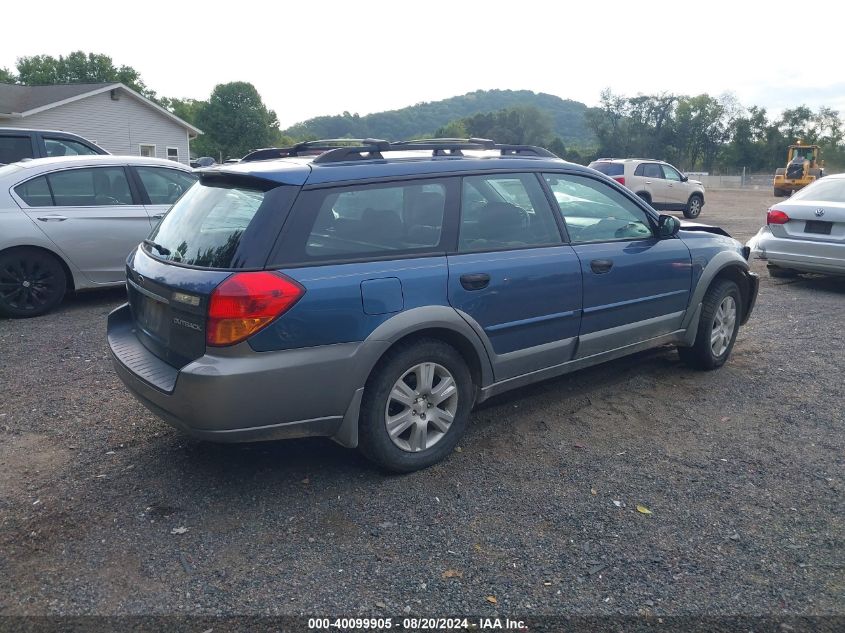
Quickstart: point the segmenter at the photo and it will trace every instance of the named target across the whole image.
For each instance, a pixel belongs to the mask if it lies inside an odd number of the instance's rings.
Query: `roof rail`
[[[394,151],[431,151],[433,157],[456,157],[463,156],[463,150],[486,151],[498,151],[501,156],[518,156],[557,157],[555,154],[544,148],[529,145],[511,144],[498,144],[489,139],[475,138],[443,138],[419,139],[389,143],[380,139],[342,139],[326,139],[302,142],[288,148],[267,148],[253,151],[242,158],[240,162],[246,162],[296,156],[316,156],[312,162],[320,164],[359,160],[383,159],[383,152]]]
[[[489,139],[472,137],[470,138],[426,138],[392,142],[390,146],[400,148],[405,148],[412,145],[429,145],[446,146],[467,145],[478,146],[492,149],[495,145],[495,141]]]
[[[315,145],[309,145],[309,149],[320,149],[327,150],[314,159],[313,163],[323,163],[340,162],[354,160],[383,159],[381,152],[390,150],[390,142],[379,139],[332,139],[328,142],[346,141],[354,144],[348,146],[340,145],[327,146]],[[314,144],[324,143],[326,141],[313,141]]]
[[[463,156],[462,150],[491,150],[495,148],[495,142],[489,139],[475,138],[469,138],[465,139],[457,138],[432,138],[428,139],[417,139],[405,141],[400,141],[391,143],[391,149],[399,151],[424,150],[432,150],[432,156]]]
[[[558,158],[558,156],[552,152],[544,148],[530,145],[510,144],[498,144],[493,148],[500,150],[501,156],[520,155],[530,155],[544,157],[549,157]]]
[[[483,151],[488,150],[498,151],[501,156],[534,156],[552,158],[557,158],[557,155],[544,148],[531,145],[518,145],[500,144],[485,138],[431,138],[408,141],[399,141],[382,146],[383,141],[377,141],[365,140],[364,143],[373,143],[373,145],[363,145],[359,147],[345,147],[329,151],[314,159],[314,163],[332,163],[350,160],[363,160],[375,158],[384,158],[383,153],[387,151],[395,152],[431,150],[431,156],[463,156],[463,150]]]
[[[358,139],[342,138],[340,139],[324,139],[301,142],[289,147],[275,148],[265,148],[252,151],[242,158],[240,162],[248,162],[296,156],[317,156],[334,149],[355,147],[360,154],[362,147],[376,147],[384,149],[389,149],[389,142],[378,139]]]

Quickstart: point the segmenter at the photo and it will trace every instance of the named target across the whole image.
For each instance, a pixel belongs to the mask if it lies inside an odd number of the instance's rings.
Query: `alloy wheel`
[[[731,342],[736,326],[737,309],[735,300],[733,296],[727,295],[721,302],[715,314],[711,334],[711,350],[715,357],[719,357],[724,354]]]
[[[401,449],[408,452],[418,452],[431,448],[447,434],[457,412],[458,402],[458,389],[453,375],[442,365],[431,362],[422,362],[410,368],[396,381],[389,394],[385,410],[385,423],[388,434],[392,442]]]

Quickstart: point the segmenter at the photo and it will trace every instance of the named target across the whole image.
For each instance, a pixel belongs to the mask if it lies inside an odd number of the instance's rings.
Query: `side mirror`
[[[687,175],[682,174],[681,177],[681,181],[683,182],[687,182],[689,179]]]
[[[681,226],[680,222],[676,217],[669,215],[660,215],[658,221],[658,238],[663,239],[673,237],[677,234]]]

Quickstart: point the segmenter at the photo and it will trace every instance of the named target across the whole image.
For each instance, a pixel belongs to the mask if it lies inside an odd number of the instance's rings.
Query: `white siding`
[[[156,145],[156,157],[167,159],[167,146],[179,148],[179,161],[186,164],[189,160],[188,130],[137,99],[120,90],[120,100],[112,100],[109,91],[79,100],[22,118],[0,120],[0,126],[59,130],[73,133],[95,142],[102,148],[115,155],[140,155],[139,144]]]

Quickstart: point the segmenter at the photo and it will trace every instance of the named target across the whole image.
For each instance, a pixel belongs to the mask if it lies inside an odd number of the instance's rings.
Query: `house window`
[[[139,155],[143,157],[156,157],[156,146],[151,144],[139,144]]]
[[[167,147],[167,159],[179,162],[179,153],[177,147]]]

